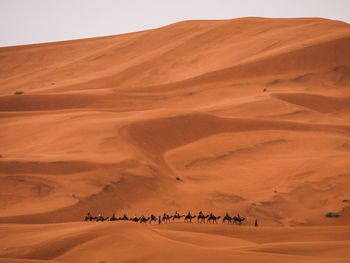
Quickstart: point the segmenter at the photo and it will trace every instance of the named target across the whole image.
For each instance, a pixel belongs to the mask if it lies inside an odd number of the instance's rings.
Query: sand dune
[[[166,225],[144,226],[133,223],[106,223],[102,224],[88,223],[64,223],[66,224],[43,225],[2,225],[0,243],[4,249],[0,252],[3,262],[30,262],[34,261],[47,262],[97,262],[101,261],[110,262],[128,262],[132,261],[161,262],[167,261],[174,262],[193,262],[193,260],[212,261],[226,261],[239,260],[243,262],[339,262],[345,262],[349,259],[348,251],[350,244],[348,227],[294,228],[283,227],[254,229],[247,227],[216,225],[170,224]],[[44,231],[46,234],[31,234]]]
[[[0,236],[0,262],[165,262],[191,262],[198,260],[205,262],[349,262],[350,186],[350,26],[343,22],[312,18],[289,19],[241,18],[221,21],[185,21],[156,29],[115,36],[14,47],[0,48]],[[177,210],[182,213],[191,212],[239,213],[247,218],[244,226],[187,224],[179,222],[166,225],[148,226],[123,222],[79,223],[86,213],[142,215],[169,213]],[[339,212],[340,217],[332,218],[325,216],[328,211]],[[258,229],[251,226],[256,217],[261,225]],[[23,95],[13,95],[18,90],[24,91]]]

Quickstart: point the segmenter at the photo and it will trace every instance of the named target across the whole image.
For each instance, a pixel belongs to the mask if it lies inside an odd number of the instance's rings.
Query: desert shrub
[[[24,91],[20,90],[17,91],[16,90],[14,94],[16,95],[20,95],[24,93]]]
[[[345,199],[343,200],[341,201],[343,202],[349,202],[349,200]],[[1,154],[0,156],[1,158]]]
[[[266,86],[264,89],[263,87],[263,92],[266,92],[267,90]]]
[[[252,206],[256,206],[256,203],[251,203]]]
[[[176,180],[179,181],[184,182],[180,177],[176,177]]]
[[[327,213],[326,216],[329,217],[339,217],[340,216],[338,212],[331,212],[331,211]]]
[[[0,158],[2,158],[2,155],[0,153]]]
[[[73,192],[72,197],[73,198],[77,198],[77,197]]]
[[[100,261],[97,263],[107,263],[104,261]]]

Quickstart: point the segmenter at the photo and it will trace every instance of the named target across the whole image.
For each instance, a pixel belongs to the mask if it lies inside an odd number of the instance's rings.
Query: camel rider
[[[224,216],[228,218],[229,217],[228,212],[226,212],[226,216]]]
[[[187,215],[187,217],[192,217],[190,211],[189,211]]]
[[[88,218],[92,218],[90,211],[89,211],[87,215]]]
[[[134,220],[137,219],[136,215],[134,215],[133,218]]]
[[[178,217],[179,215],[177,211],[175,213],[175,217]]]
[[[102,213],[101,211],[98,216],[101,220],[103,218]]]
[[[199,217],[200,217],[204,216],[202,211],[199,212]]]
[[[167,215],[164,211],[163,218],[167,218]]]

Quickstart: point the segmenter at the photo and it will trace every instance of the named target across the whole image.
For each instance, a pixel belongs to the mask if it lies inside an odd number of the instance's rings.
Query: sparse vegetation
[[[100,261],[97,263],[107,263],[104,261]]]
[[[2,155],[0,153],[0,158],[2,158]]]
[[[264,89],[263,87],[263,92],[266,92],[267,90],[266,86]]]
[[[331,211],[327,213],[326,216],[329,217],[339,217],[340,216],[338,212],[331,212]]]
[[[24,93],[24,91],[20,90],[17,91],[16,90],[14,94],[16,95],[20,95]]]
[[[256,206],[256,203],[251,203],[252,206]]]
[[[345,199],[343,200],[341,201],[343,202],[349,202],[349,200]],[[1,158],[1,154],[0,156]]]
[[[73,198],[77,198],[77,197],[73,192],[72,197]]]

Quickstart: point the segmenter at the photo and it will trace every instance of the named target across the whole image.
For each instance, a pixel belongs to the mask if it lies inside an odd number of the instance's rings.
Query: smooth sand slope
[[[280,19],[242,18],[222,21],[185,21],[157,29],[115,36],[35,45],[0,48],[0,262],[97,262],[102,259],[108,262],[190,262],[194,259],[204,262],[222,261],[261,262],[349,262],[350,252],[350,169],[350,24],[322,19]],[[200,210],[223,215],[239,213],[247,218],[245,226],[203,225],[178,223],[158,226],[142,226],[130,223],[79,223],[87,212],[123,215],[159,214],[176,211],[196,213]],[[339,218],[329,218],[324,215],[330,211],[339,212]],[[251,226],[256,217],[261,225],[257,230]],[[18,90],[24,91],[23,95],[13,95]]]

